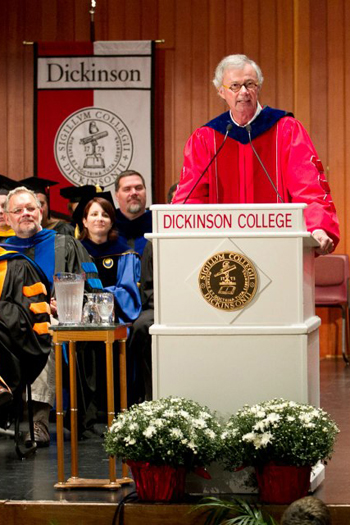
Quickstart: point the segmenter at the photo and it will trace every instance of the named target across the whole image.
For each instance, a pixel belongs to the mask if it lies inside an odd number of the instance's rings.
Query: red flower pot
[[[156,466],[146,462],[139,462],[128,460],[127,463],[130,466],[136,487],[137,494],[139,499],[145,501],[179,501],[184,498],[185,490],[185,480],[187,471],[184,466],[176,468],[168,466]]]
[[[255,469],[259,490],[260,500],[265,503],[278,504],[289,504],[298,499],[307,495],[310,485],[311,466],[292,466],[278,465],[273,463],[269,463]]]

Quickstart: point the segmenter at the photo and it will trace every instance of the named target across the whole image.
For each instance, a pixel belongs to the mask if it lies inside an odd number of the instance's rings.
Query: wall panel
[[[97,0],[95,19],[95,39],[164,39],[165,43],[157,45],[155,130],[156,134],[155,179],[156,200],[164,201],[167,189],[179,177],[185,141],[195,128],[226,109],[222,100],[217,97],[211,81],[216,65],[223,56],[230,53],[248,53],[261,64],[265,78],[261,99],[263,103],[294,112],[309,131],[324,164],[340,219],[342,239],[337,253],[350,251],[350,235],[347,206],[350,189],[350,148],[346,147],[350,140],[350,102],[348,94],[350,87],[350,2],[346,0],[202,0]],[[86,0],[12,0],[3,3],[0,21],[0,58],[1,64],[0,93],[0,173],[17,178],[29,177],[33,172],[33,56],[33,48],[22,44],[23,40],[82,41],[90,38],[90,2]],[[322,339],[326,354],[334,352],[334,331],[338,325],[326,311],[323,315]]]
[[[260,11],[260,20],[259,22],[261,27],[260,40],[260,49],[259,64],[263,72],[264,78],[264,82],[261,96],[261,100],[263,104],[273,107],[277,107],[277,13],[276,0],[265,0],[263,8]]]

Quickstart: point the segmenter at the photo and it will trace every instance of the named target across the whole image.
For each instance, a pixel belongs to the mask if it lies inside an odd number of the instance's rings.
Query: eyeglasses
[[[25,210],[29,213],[34,213],[38,208],[39,207],[29,206],[25,206],[27,207],[20,208],[16,208],[13,210],[8,212],[10,213],[18,216],[22,214]]]
[[[241,89],[244,86],[246,90],[252,90],[256,89],[259,85],[259,84],[251,80],[249,80],[241,84],[241,83],[236,82],[232,83],[231,86],[229,86],[223,85],[223,87],[235,93],[238,93]]]

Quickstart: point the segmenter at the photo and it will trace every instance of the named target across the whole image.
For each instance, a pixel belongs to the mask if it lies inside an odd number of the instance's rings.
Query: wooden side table
[[[113,350],[113,343],[117,340],[119,345],[120,395],[120,410],[127,409],[126,351],[127,326],[120,324],[107,325],[109,326],[97,325],[74,325],[51,325],[50,329],[55,347],[56,371],[56,406],[57,440],[58,482],[54,487],[59,489],[74,488],[99,488],[118,489],[123,484],[134,481],[128,476],[128,468],[126,464],[122,463],[122,479],[116,479],[116,470],[115,457],[109,456],[109,479],[90,479],[78,477],[78,440],[76,362],[76,341],[101,341],[106,343],[106,371],[108,426],[110,426],[115,416],[114,397]],[[63,342],[69,342],[69,362],[70,396],[71,442],[71,477],[65,481],[64,468],[63,401],[62,374],[62,346]]]

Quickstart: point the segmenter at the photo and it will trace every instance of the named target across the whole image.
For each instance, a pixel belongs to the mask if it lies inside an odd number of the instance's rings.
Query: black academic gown
[[[48,332],[50,320],[49,312],[50,294],[49,285],[44,274],[30,261],[21,254],[12,254],[0,248],[0,374],[14,392],[26,382],[33,382],[45,366],[51,347],[51,338]]]

